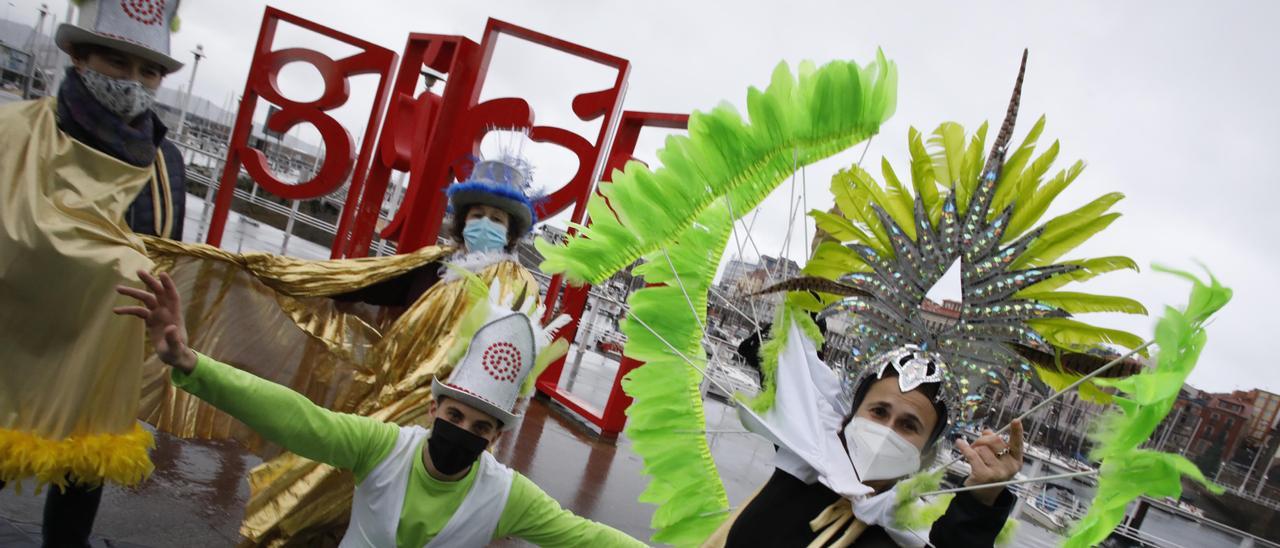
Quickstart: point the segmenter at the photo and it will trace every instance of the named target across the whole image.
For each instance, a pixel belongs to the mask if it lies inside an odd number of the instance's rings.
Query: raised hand
[[[971,472],[964,485],[971,486],[1007,481],[1013,478],[1022,467],[1024,450],[1023,443],[1023,428],[1020,420],[1014,420],[1010,426],[1010,434],[1008,442],[991,430],[984,428],[982,436],[971,445],[962,439],[956,441],[957,447],[971,467]],[[992,505],[1003,490],[1003,486],[973,490],[973,496],[988,505]]]
[[[187,335],[183,318],[181,300],[174,283],[167,273],[161,273],[158,278],[144,270],[138,270],[139,279],[145,284],[146,289],[139,289],[120,285],[115,289],[119,294],[136,299],[144,306],[125,306],[112,309],[116,314],[134,316],[145,320],[149,339],[161,361],[186,373],[190,373],[195,369],[197,357],[187,345]]]

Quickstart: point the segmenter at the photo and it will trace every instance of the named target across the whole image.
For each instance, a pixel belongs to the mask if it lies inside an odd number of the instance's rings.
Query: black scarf
[[[122,161],[140,167],[153,165],[159,147],[165,136],[167,129],[152,110],[145,112],[130,123],[126,123],[120,116],[108,110],[96,100],[88,90],[74,67],[69,67],[57,97],[57,115],[59,128],[73,138]]]

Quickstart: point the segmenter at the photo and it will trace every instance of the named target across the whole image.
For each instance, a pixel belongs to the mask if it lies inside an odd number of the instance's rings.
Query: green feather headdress
[[[840,172],[831,179],[837,212],[811,211],[817,227],[828,235],[804,270],[809,277],[786,281],[767,290],[815,290],[822,298],[803,297],[791,299],[795,305],[821,311],[820,318],[846,312],[855,318],[859,353],[846,373],[850,381],[860,376],[870,361],[906,344],[916,345],[937,357],[944,374],[941,395],[953,415],[965,400],[975,399],[980,385],[1004,382],[1010,373],[1041,371],[1045,383],[1062,386],[1110,361],[1102,345],[1141,346],[1143,339],[1122,331],[1095,326],[1070,318],[1075,313],[1100,312],[1147,313],[1141,304],[1127,297],[1058,291],[1062,285],[1114,270],[1137,267],[1130,258],[1116,257],[1055,262],[1120,216],[1108,211],[1123,195],[1105,194],[1082,207],[1037,225],[1052,202],[1084,169],[1081,162],[1047,177],[1060,148],[1056,141],[1037,157],[1035,147],[1044,127],[1044,117],[1037,121],[1017,148],[1010,147],[1027,59],[1025,53],[1004,122],[986,159],[982,160],[986,130],[985,124],[969,139],[960,125],[946,122],[935,130],[927,145],[918,131],[909,131],[911,185],[904,184],[887,160],[882,161],[883,184],[857,165]],[[958,319],[940,326],[927,318],[926,294],[957,263],[961,271],[962,301]],[[1129,376],[1140,366],[1135,362],[1107,373],[1114,376]]]

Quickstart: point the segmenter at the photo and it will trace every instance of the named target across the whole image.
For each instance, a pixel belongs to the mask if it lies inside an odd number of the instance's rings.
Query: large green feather
[[[846,218],[835,214],[813,209],[809,214],[814,220],[817,228],[826,232],[840,242],[862,242],[873,241],[871,236],[867,235],[862,229],[856,226]]]
[[[728,502],[704,436],[688,434],[706,429],[699,387],[702,376],[684,360],[689,358],[698,369],[706,368],[706,358],[701,346],[702,334],[701,325],[705,323],[708,289],[732,228],[732,219],[723,203],[704,212],[693,226],[683,232],[673,245],[649,256],[633,272],[651,284],[664,284],[644,288],[629,297],[630,312],[620,326],[627,338],[626,355],[646,363],[625,377],[623,387],[635,401],[628,409],[626,432],[635,450],[644,460],[644,472],[652,478],[639,500],[660,505],[651,522],[656,531],[653,541],[684,545],[698,544],[722,522]]]
[[[920,132],[914,128],[909,128],[908,145],[911,157],[911,173],[912,187],[916,197],[920,198],[933,223],[940,214],[942,205],[941,193],[938,187],[941,178],[947,180],[942,184],[946,188],[950,187],[950,181],[958,177],[958,173],[954,176],[949,173],[953,162],[956,172],[960,168],[963,152],[963,129],[960,130],[960,147],[953,159],[946,157],[945,150],[936,157],[929,152],[924,143]],[[886,161],[884,169],[892,169]]]
[[[944,122],[938,126],[930,136],[928,143],[935,151],[929,154],[921,140],[921,134],[914,128],[909,129],[909,148],[912,158],[913,176],[918,170],[929,176],[924,182],[935,182],[948,189],[963,177],[963,167],[966,161],[965,134],[963,126],[953,122]],[[922,164],[925,158],[929,159],[930,170],[924,171],[923,167],[917,168],[917,164]],[[925,204],[937,203],[935,190],[934,200]]]
[[[1093,219],[1079,226],[1063,231],[1051,239],[1039,239],[1029,248],[1025,257],[1031,257],[1015,266],[1044,266],[1054,263],[1058,258],[1074,249],[1104,229],[1121,216],[1121,213],[1110,213]]]
[[[1051,242],[1075,232],[1082,226],[1099,218],[1125,196],[1119,192],[1112,192],[1101,196],[1073,211],[1054,218],[1044,224],[1045,230],[1038,239],[1039,242]]]
[[[913,209],[914,205],[913,196],[900,181],[891,167],[887,159],[882,159],[882,175],[884,179],[885,201],[880,204],[894,220],[908,237],[912,239],[916,239],[916,234]]]
[[[841,244],[829,241],[820,243],[816,249],[814,254],[805,265],[803,272],[805,274],[834,280],[843,275],[852,272],[870,271],[870,267],[853,251]]]
[[[1148,311],[1141,303],[1128,297],[1107,295],[1100,295],[1076,292],[1054,291],[1032,291],[1024,290],[1018,294],[1019,297],[1033,300],[1046,304],[1055,306],[1073,314],[1105,312],[1110,312],[1145,315]]]
[[[1004,208],[1011,204],[1019,189],[1017,183],[1035,151],[1036,142],[1044,129],[1046,118],[1041,116],[1025,137],[1021,145],[1006,160],[1002,169],[996,193],[991,205],[990,214],[991,218],[998,215]]]
[[[832,177],[831,187],[837,206],[845,217],[852,222],[864,228],[874,239],[860,241],[882,253],[892,255],[892,246],[884,227],[874,215],[870,206],[876,198],[873,192],[880,189],[865,171],[858,168],[841,170]]]
[[[1081,267],[1077,270],[1059,275],[1029,287],[1023,292],[1046,292],[1062,287],[1069,283],[1086,281],[1102,274],[1126,269],[1136,271],[1140,270],[1137,263],[1128,257],[1118,256],[1066,261],[1060,264],[1076,265]],[[1015,296],[1023,296],[1022,291]]]
[[[1039,189],[1044,175],[1057,157],[1059,150],[1059,141],[1054,141],[1049,148],[1034,160],[1013,182],[1016,189],[1011,200],[1015,202],[1027,197],[1034,199],[1035,192]],[[1009,241],[1013,230],[1006,230],[1005,241]]]
[[[1023,256],[1014,262],[1013,267],[1032,266],[1044,266],[1050,264],[1108,226],[1119,217],[1118,213],[1104,214],[1113,205],[1125,196],[1121,193],[1112,191],[1073,211],[1059,216],[1045,223],[1044,230]]]
[[[1015,211],[1005,235],[1004,240],[1009,241],[1023,234],[1039,220],[1047,210],[1052,201],[1075,180],[1084,169],[1083,161],[1078,161],[1066,170],[1060,171],[1047,183],[1037,188],[1028,200],[1025,196]]]
[[[1125,331],[1094,326],[1075,320],[1064,318],[1029,319],[1027,323],[1053,345],[1067,349],[1082,350],[1112,344],[1134,349],[1145,342],[1141,337]]]
[[[1056,392],[1066,390],[1066,388],[1080,379],[1082,375],[1074,374],[1070,372],[1060,371],[1038,366],[1033,366],[1038,378]],[[1076,387],[1077,393],[1081,398],[1101,405],[1111,405],[1113,395],[1100,389],[1092,379],[1082,383]]]
[[[671,136],[658,156],[664,166],[653,172],[639,162],[628,163],[624,170],[613,173],[613,182],[600,184],[600,192],[611,204],[613,215],[596,205],[591,226],[570,238],[567,247],[536,243],[545,258],[542,270],[563,273],[570,282],[599,282],[670,241],[690,226],[702,211],[727,196],[735,213],[748,212],[796,169],[848,148],[872,135],[895,108],[896,67],[879,53],[876,61],[862,68],[853,62],[836,61],[817,68],[803,64],[797,79],[785,63],[779,64],[767,89],[748,93],[749,122],[728,105],[721,105],[709,112],[694,112],[689,119],[689,136]]]
[[[978,178],[984,166],[985,140],[988,124],[984,122],[970,139],[968,147],[965,151],[961,179],[955,182],[958,210],[962,212],[967,210],[969,199],[977,185]]]

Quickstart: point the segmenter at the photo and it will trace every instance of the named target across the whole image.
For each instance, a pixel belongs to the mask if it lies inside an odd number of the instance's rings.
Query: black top
[[[734,522],[727,537],[726,547],[773,547],[806,546],[818,536],[811,530],[809,522],[841,497],[820,483],[808,484],[776,468],[774,474]],[[966,492],[957,493],[946,512],[931,528],[929,543],[938,548],[992,546],[1017,500],[1006,488],[992,506],[987,506]],[[859,547],[894,547],[898,546],[880,526],[869,526],[853,545]]]
[[[348,292],[336,295],[332,298],[341,302],[361,302],[377,306],[390,306],[407,307],[411,305],[441,279],[439,273],[444,265],[439,261],[433,261],[395,277]]]

